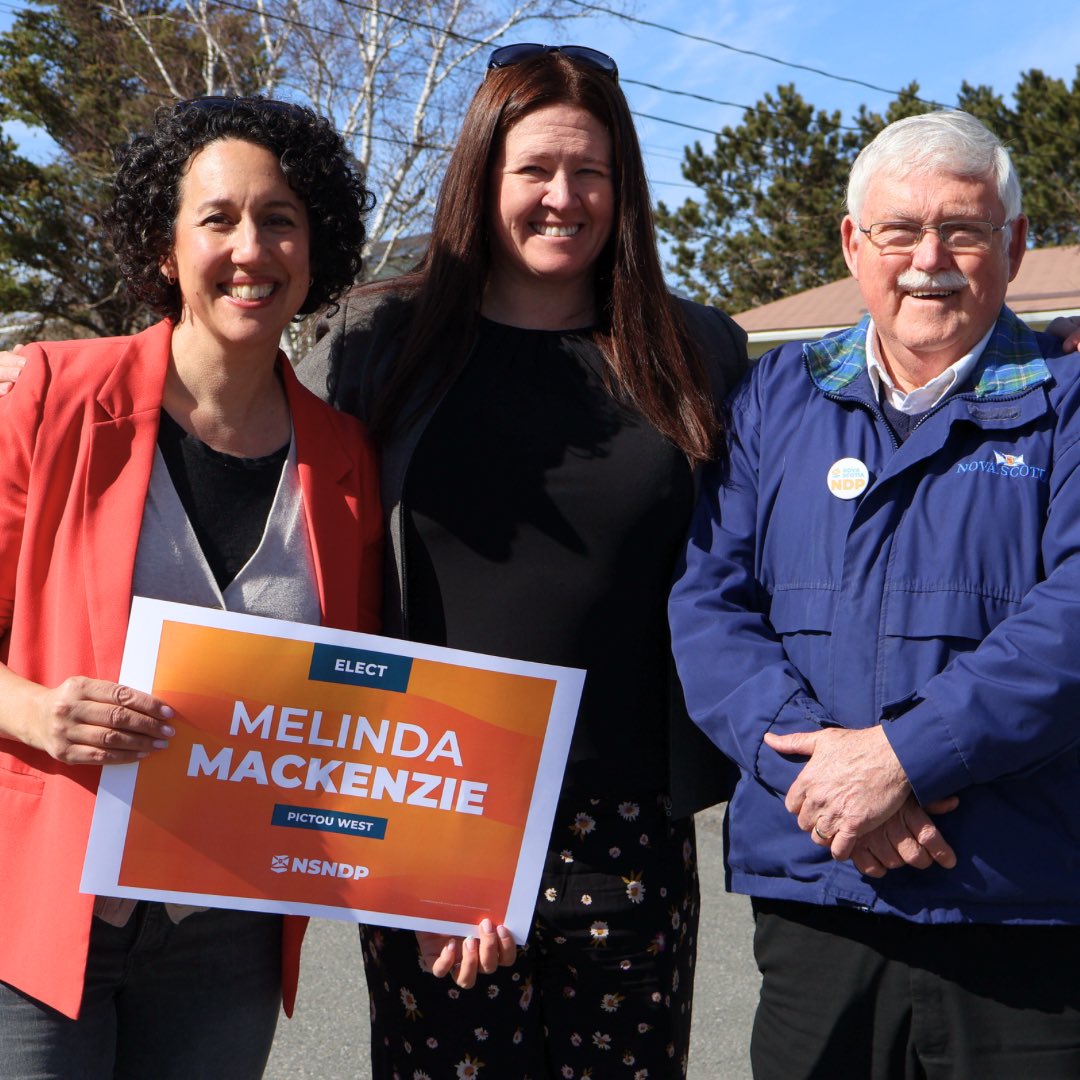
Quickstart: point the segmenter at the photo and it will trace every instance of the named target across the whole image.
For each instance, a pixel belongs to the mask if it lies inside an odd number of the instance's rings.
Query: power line
[[[572,4],[583,9],[655,29],[745,55],[889,94],[896,97],[900,92],[848,76],[838,75],[821,68],[781,59],[764,53],[735,46],[728,43],[615,11],[583,0],[567,0]],[[377,14],[415,28],[444,33],[450,38],[472,45],[485,45],[486,41],[395,12],[386,11],[352,0],[338,0],[341,5],[362,12]],[[252,15],[257,15],[332,38],[354,41],[354,35],[272,12],[262,11],[241,3],[219,0],[221,6]],[[776,112],[742,104],[623,77],[623,83],[641,86],[662,93],[691,98],[707,103],[737,108],[746,111]],[[934,101],[915,97],[916,101],[939,108],[948,107]],[[21,8],[3,2],[0,8],[16,14]],[[852,127],[844,127],[843,130],[858,131]],[[659,122],[670,122],[658,117]]]
[[[432,143],[372,133],[367,133],[363,138],[399,146],[422,150],[436,150],[442,152],[449,152],[454,149],[453,145],[438,143]],[[171,105],[176,99],[169,95],[146,89],[139,89],[138,93],[145,97],[151,97],[160,101],[165,105]],[[359,136],[356,132],[349,133],[339,129],[335,129],[343,139],[354,139]],[[283,87],[290,84],[282,82]]]
[[[631,110],[632,114],[637,117],[671,125],[690,130],[721,137],[722,133],[711,129],[696,125],[686,123]]]
[[[653,22],[622,14],[582,0],[568,0],[578,7],[665,31],[673,34],[789,66],[799,68],[895,95],[899,93],[855,79],[833,75],[820,69],[790,62]],[[218,0],[220,6],[250,15],[257,15],[296,28],[327,37],[355,41],[355,34],[331,29],[278,13],[262,11],[234,0]],[[337,0],[341,5],[362,12],[372,13],[420,29],[444,33],[451,38],[468,44],[483,45],[486,41],[398,13],[382,10],[354,0]],[[767,115],[784,116],[785,111],[728,101],[693,92],[679,90],[623,76],[622,82],[674,96],[684,97],[708,103]],[[724,134],[714,129],[631,110],[632,115],[658,123],[720,137]],[[443,146],[372,134],[368,138],[376,141],[422,149],[446,150]],[[857,132],[859,128],[838,124],[836,129]],[[9,6],[3,2],[0,9]]]
[[[680,181],[674,181],[650,179],[650,186],[664,186],[688,189],[699,191],[701,190],[700,186],[692,183]]]
[[[642,142],[642,149],[648,153],[650,157],[662,160],[682,162],[685,157],[685,149],[681,151],[666,151],[664,147],[659,147],[654,144]]]
[[[764,53],[735,46],[725,42],[680,30],[676,28],[616,11],[582,0],[567,0],[572,4],[583,9],[606,15],[619,20],[657,29],[688,39],[719,47],[732,52],[765,60],[787,67],[820,75],[827,78],[860,86],[894,96],[899,96],[900,92],[852,77],[840,75],[821,68],[789,61]],[[916,101],[939,108],[948,107],[934,101],[915,97]]]
[[[719,99],[693,92],[671,89],[634,79],[624,78],[622,82],[643,87],[667,94],[695,99],[707,103],[736,108],[749,112],[755,112],[767,115],[785,115],[782,110],[771,109],[758,105],[747,105]],[[845,125],[837,125],[837,129],[857,132],[862,130],[856,127]]]
[[[378,9],[354,0],[337,0],[341,5],[363,12],[379,14],[386,18],[420,29],[444,33],[451,38],[468,44],[483,45],[486,41],[397,13]],[[772,115],[785,115],[782,111],[727,101],[691,92],[678,90],[621,76],[622,83],[636,85],[662,93],[695,99],[707,103],[737,108],[747,112],[756,112]],[[275,21],[330,36],[354,40],[353,35],[336,31],[327,30],[299,20],[275,13],[260,13],[256,9],[232,0],[219,0],[222,6],[249,14],[262,14]],[[619,14],[581,0],[568,0],[574,4],[619,18],[625,18],[687,37],[696,37],[682,31]],[[717,136],[722,134],[714,129],[690,125],[660,117],[646,117],[662,124],[686,128]],[[700,40],[738,51],[746,51],[704,38]],[[859,131],[855,127],[840,126],[842,130]],[[883,89],[869,84],[861,84],[874,89]],[[900,92],[883,90],[896,96]],[[646,116],[635,111],[634,115]],[[848,79],[851,83],[859,81]]]
[[[273,21],[327,36],[355,41],[355,35],[319,27],[301,20],[276,13],[266,12],[265,15]],[[371,133],[367,137],[378,142],[424,150],[451,151],[453,146],[420,142]],[[261,14],[257,9],[231,0],[219,0],[220,6],[251,15]],[[398,16],[391,13],[384,13],[389,17],[423,29],[439,29],[432,24],[423,23],[405,16]],[[640,113],[632,113],[636,116],[679,127],[692,127],[677,121]],[[449,36],[471,43],[482,44],[480,40],[446,30]],[[342,0],[343,5],[365,11],[376,10],[359,3]],[[691,129],[716,136],[722,133],[703,127],[693,127]],[[5,8],[7,4],[0,4],[0,9]]]

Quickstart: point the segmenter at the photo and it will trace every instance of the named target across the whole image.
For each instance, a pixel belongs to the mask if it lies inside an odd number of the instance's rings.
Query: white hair
[[[847,191],[847,208],[851,217],[858,222],[870,179],[877,174],[899,177],[921,173],[944,173],[956,176],[985,179],[996,184],[998,195],[1004,207],[1007,222],[1021,214],[1021,194],[1019,180],[1009,154],[999,139],[980,121],[968,113],[957,110],[942,110],[908,117],[888,125],[861,151],[851,169]]]

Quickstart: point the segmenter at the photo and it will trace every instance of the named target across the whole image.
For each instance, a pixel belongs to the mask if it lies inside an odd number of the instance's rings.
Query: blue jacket
[[[670,610],[676,659],[692,718],[739,765],[741,776],[729,808],[728,876],[734,891],[825,905],[847,905],[922,922],[1080,923],[1080,365],[1075,357],[1051,358],[1059,343],[1031,331],[1004,308],[966,390],[952,394],[927,414],[901,446],[885,422],[871,389],[864,356],[867,323],[810,345],[787,345],[764,356],[732,400],[732,460],[728,476],[707,476]],[[813,843],[783,806],[784,794],[802,765],[765,747],[763,734],[882,725],[921,803],[957,793],[961,806],[937,821],[960,859],[953,870],[902,868],[874,881]],[[858,497],[842,500],[826,483],[832,465],[848,457],[865,464],[869,482]]]

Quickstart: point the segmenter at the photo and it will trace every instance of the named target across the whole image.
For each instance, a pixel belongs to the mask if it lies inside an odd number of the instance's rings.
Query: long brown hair
[[[626,99],[609,75],[557,53],[548,53],[489,72],[470,104],[438,198],[429,249],[416,270],[381,287],[413,294],[414,299],[400,354],[376,398],[371,419],[374,436],[385,439],[407,417],[402,415],[422,380],[432,397],[442,392],[464,364],[473,341],[490,263],[488,232],[491,169],[507,133],[523,116],[545,106],[567,104],[582,108],[598,119],[611,134],[616,208],[612,235],[597,261],[595,287],[596,326],[592,336],[605,358],[613,389],[623,394],[645,418],[695,462],[712,457],[721,429],[703,360],[663,279],[641,152]]]

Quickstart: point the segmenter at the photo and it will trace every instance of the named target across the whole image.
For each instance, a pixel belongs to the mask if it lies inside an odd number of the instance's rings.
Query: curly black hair
[[[179,318],[181,306],[180,288],[162,275],[159,268],[171,253],[179,201],[180,179],[192,155],[218,139],[240,139],[269,149],[278,159],[287,182],[305,204],[309,220],[312,284],[298,314],[306,315],[335,300],[352,285],[360,270],[365,237],[364,216],[375,202],[356,163],[330,122],[307,107],[259,96],[192,98],[159,110],[152,132],[135,136],[118,153],[114,199],[104,218],[124,279],[134,295],[162,315]]]

